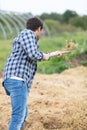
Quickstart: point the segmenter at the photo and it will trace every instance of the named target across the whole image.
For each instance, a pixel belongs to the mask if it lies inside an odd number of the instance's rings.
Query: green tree
[[[40,15],[40,17],[42,20],[51,19],[49,20],[54,20],[62,22],[63,20],[63,18],[61,14],[53,13],[50,14],[46,13],[42,13],[44,14]]]
[[[63,17],[63,21],[64,23],[68,23],[71,18],[74,18],[79,15],[74,11],[68,10],[64,12]]]
[[[48,27],[52,35],[54,34],[55,36],[58,31],[58,28],[60,24],[61,23],[55,20],[51,20],[47,19],[43,21],[45,22],[45,23]]]
[[[87,30],[87,16],[81,16],[83,17],[79,16],[74,18],[73,18],[69,20],[69,23],[77,27],[81,27],[82,29]]]

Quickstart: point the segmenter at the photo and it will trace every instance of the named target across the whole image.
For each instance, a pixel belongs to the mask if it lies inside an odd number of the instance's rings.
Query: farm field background
[[[80,16],[74,11],[70,10],[66,10],[63,14],[51,13],[50,14],[44,13],[39,16],[42,20],[44,22],[43,35],[39,42],[40,44],[40,51],[45,52],[49,52],[53,51],[60,50],[66,46],[70,42],[74,42],[77,46],[75,50],[68,54],[64,55],[60,58],[53,58],[46,62],[38,62],[38,69],[31,88],[28,100],[28,108],[29,114],[27,118],[27,122],[25,130],[87,130],[87,15]],[[23,13],[23,14],[4,11],[0,11],[0,66],[0,130],[7,130],[8,126],[11,116],[12,111],[11,108],[10,97],[6,95],[3,87],[2,86],[2,74],[3,70],[6,60],[9,55],[11,51],[12,45],[12,40],[21,30],[25,28],[25,25],[27,18],[33,17],[33,13]],[[1,39],[6,39],[2,41]]]
[[[38,70],[36,70],[40,73],[45,73],[49,74],[54,73],[59,73],[66,69],[74,67],[78,65],[83,65],[87,66],[87,32],[78,32],[80,33],[64,34],[60,35],[57,37],[55,37],[41,38],[39,42],[40,46],[40,51],[47,52],[55,51],[57,50],[61,50],[64,46],[70,42],[74,42],[74,43],[78,44],[77,49],[71,53],[63,56],[60,58],[53,58],[50,60],[46,62],[38,62]],[[3,71],[3,69],[5,62],[11,51],[12,44],[12,40],[8,40],[6,41],[0,40],[0,71]]]

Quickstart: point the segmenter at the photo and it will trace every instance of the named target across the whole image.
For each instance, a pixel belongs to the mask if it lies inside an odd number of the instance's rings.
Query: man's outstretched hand
[[[48,60],[52,57],[61,57],[62,56],[62,52],[60,51],[54,51],[56,52],[46,53],[48,54],[44,53],[43,54],[43,59],[47,61]]]

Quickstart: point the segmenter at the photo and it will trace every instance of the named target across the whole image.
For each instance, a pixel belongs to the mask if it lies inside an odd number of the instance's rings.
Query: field
[[[27,118],[27,122],[25,130],[87,130],[87,68],[82,66],[80,66],[78,67],[66,70],[60,74],[53,74],[49,75],[43,74],[37,74],[33,83],[28,100],[29,114]],[[8,125],[11,115],[11,111],[10,100],[8,96],[7,97],[4,91],[2,86],[1,88],[1,83],[2,79],[0,79],[0,130],[7,130]]]
[[[87,66],[87,59],[86,61],[87,57],[87,32],[81,32],[81,33],[65,34],[60,35],[57,37],[41,38],[39,42],[40,46],[40,51],[47,52],[55,51],[56,50],[60,50],[67,44],[71,41],[78,45],[77,49],[71,53],[67,55],[62,56],[62,58],[52,58],[50,61],[46,62],[39,62],[38,65],[38,72],[43,73],[51,74],[52,73],[59,73],[66,69],[74,67],[78,65],[83,65]],[[0,69],[2,72],[6,59],[10,53],[11,51],[12,41],[10,40],[6,40],[8,41],[0,41]]]
[[[86,33],[84,32],[80,33],[66,34],[64,36],[64,34],[60,36],[53,38],[41,39],[40,45],[40,49],[41,51],[50,52],[56,50],[60,50],[65,46],[71,41],[78,45],[77,49],[68,55],[64,55],[62,58],[56,59],[58,58],[53,58],[48,62],[47,63],[45,62],[38,63],[38,72],[50,74],[51,73],[59,73],[66,69],[74,67],[78,65],[83,65],[87,66],[87,42]]]
[[[57,37],[43,38],[40,40],[40,50],[45,52],[49,52],[57,50],[61,50],[61,48],[65,46],[69,41],[74,41],[72,42],[78,43],[78,48],[74,51],[71,53],[67,55],[65,55],[61,58],[52,58],[50,61],[38,63],[38,70],[33,83],[28,100],[29,116],[28,114],[25,130],[87,130],[87,66],[87,33],[85,32],[80,32],[82,33],[64,34],[62,35]],[[11,51],[11,40],[3,41],[0,40],[0,130],[7,130],[8,126],[11,116],[11,111],[10,98],[6,95],[4,90],[1,84],[2,82],[2,73],[5,62]]]

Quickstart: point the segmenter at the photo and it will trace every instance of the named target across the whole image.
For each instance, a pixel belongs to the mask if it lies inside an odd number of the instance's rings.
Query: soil
[[[27,122],[26,125],[25,130],[87,130],[87,68],[82,66],[78,66],[78,67],[66,70],[60,74],[53,74],[49,75],[41,74],[36,74],[31,90],[29,96],[28,102],[29,114],[27,118]],[[11,111],[10,98],[6,95],[4,90],[1,84],[2,80],[1,78],[0,80],[0,130],[7,130],[8,126],[11,116]]]

